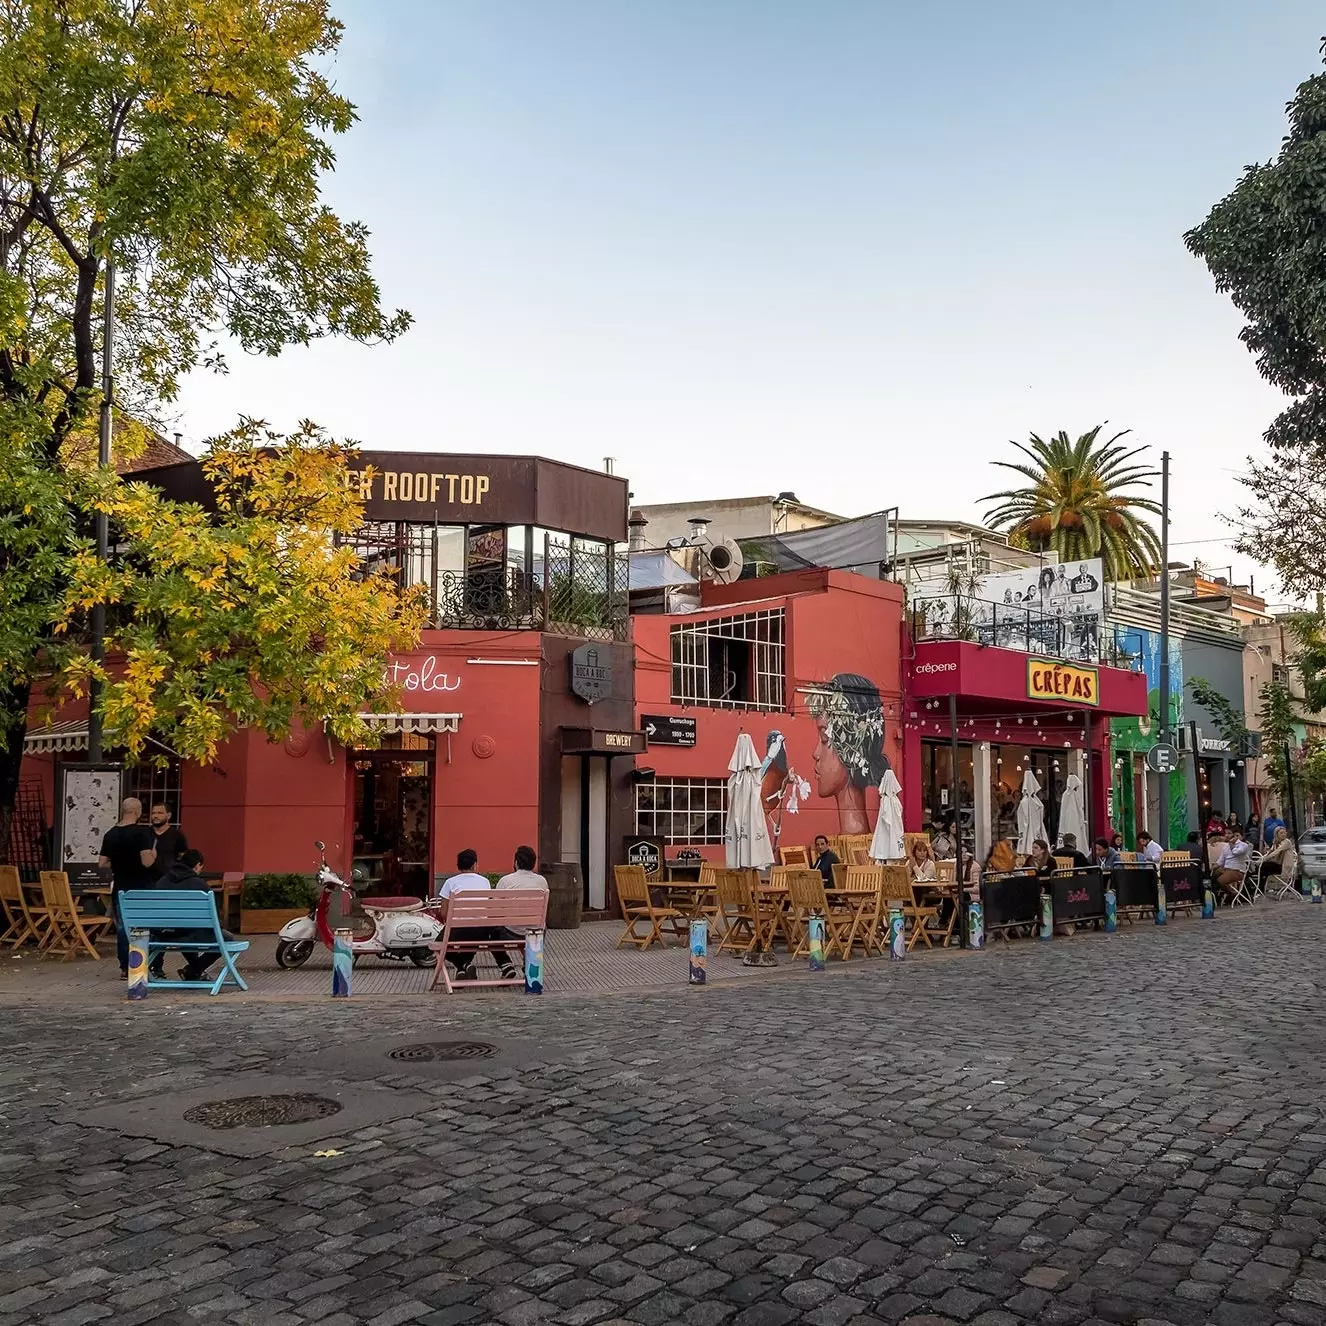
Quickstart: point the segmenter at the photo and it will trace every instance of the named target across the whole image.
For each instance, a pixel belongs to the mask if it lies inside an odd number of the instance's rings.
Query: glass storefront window
[[[1069,770],[1068,757],[1072,752],[1062,748],[1057,751],[1043,747],[1035,748],[1019,745],[991,744],[990,841],[1017,838],[1017,807],[1026,770],[1030,767],[1039,781],[1049,844],[1053,846],[1057,836],[1060,800]],[[1079,843],[1079,849],[1086,851],[1086,845]]]
[[[943,823],[953,814],[952,789],[952,750],[949,742],[922,741],[922,817],[926,828],[935,823]],[[959,743],[958,777],[962,807],[962,826],[965,830],[974,824],[973,791],[974,785],[972,743]]]

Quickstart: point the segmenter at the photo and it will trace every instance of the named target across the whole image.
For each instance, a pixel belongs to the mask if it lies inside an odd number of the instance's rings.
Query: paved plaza
[[[544,996],[319,998],[159,996],[131,1007],[93,967],[5,970],[0,997],[0,1323],[325,1323],[503,1323],[865,1326],[877,1322],[1149,1322],[1243,1324],[1326,1322],[1326,1150],[1318,979],[1326,938],[1326,907],[1290,903],[1117,933],[840,967],[814,976],[789,963],[759,979]],[[221,1129],[207,1105],[227,1096],[294,1092],[341,1106],[330,1117],[287,1127]],[[464,1043],[485,1059],[431,1063],[432,1050]]]

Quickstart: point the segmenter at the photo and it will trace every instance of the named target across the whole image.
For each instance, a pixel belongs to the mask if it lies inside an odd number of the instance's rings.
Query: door
[[[561,837],[562,861],[577,863],[581,869],[583,884],[583,904],[587,910],[603,910],[607,904],[607,874],[609,862],[608,823],[609,756],[569,755],[562,758],[561,812]]]
[[[432,849],[434,737],[395,733],[380,750],[355,752],[352,764],[354,771],[354,878],[357,892],[383,896],[427,897],[430,891]]]

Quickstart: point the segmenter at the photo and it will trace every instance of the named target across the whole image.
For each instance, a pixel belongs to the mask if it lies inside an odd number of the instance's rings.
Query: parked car
[[[1302,877],[1307,878],[1326,879],[1326,825],[1306,830],[1299,838],[1299,853]]]

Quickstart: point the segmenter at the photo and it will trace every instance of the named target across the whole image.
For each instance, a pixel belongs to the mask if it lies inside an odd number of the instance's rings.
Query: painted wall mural
[[[890,764],[883,750],[885,735],[884,712],[879,690],[870,679],[856,674],[840,673],[810,695],[809,709],[820,735],[813,754],[817,794],[836,803],[840,834],[868,833],[874,831],[867,812],[865,789],[877,787]]]

